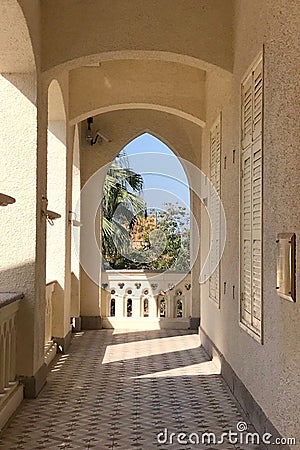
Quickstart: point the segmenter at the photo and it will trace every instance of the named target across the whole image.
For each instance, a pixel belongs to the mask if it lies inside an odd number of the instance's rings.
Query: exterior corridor
[[[190,449],[195,448],[212,449],[264,449],[263,445],[251,445],[231,444],[225,440],[223,444],[186,444],[179,444],[174,437],[170,445],[170,433],[195,433],[201,438],[203,432],[215,433],[217,440],[226,430],[236,432],[238,422],[244,422],[245,418],[218,372],[217,368],[209,359],[199,343],[199,336],[191,331],[165,331],[119,332],[108,330],[82,332],[75,334],[68,354],[60,355],[52,365],[46,386],[37,399],[24,401],[19,409],[2,433],[0,441],[0,449],[89,449],[118,449],[122,450],[139,449]],[[169,439],[165,444],[166,428]],[[248,431],[254,431],[248,422]]]

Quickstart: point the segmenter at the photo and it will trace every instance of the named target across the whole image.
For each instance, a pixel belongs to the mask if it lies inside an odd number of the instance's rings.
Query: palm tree
[[[103,199],[102,206],[103,210],[102,229],[102,249],[105,259],[113,266],[117,259],[121,257],[122,251],[128,247],[130,238],[130,233],[137,218],[145,215],[146,205],[143,199],[137,194],[141,193],[143,186],[143,179],[141,175],[135,172],[128,167],[122,167],[118,161],[114,161],[111,166],[107,174],[104,185]]]

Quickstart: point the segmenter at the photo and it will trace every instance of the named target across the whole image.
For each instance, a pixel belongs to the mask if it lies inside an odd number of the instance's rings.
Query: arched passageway
[[[282,1],[232,0],[171,0],[147,1],[100,1],[3,0],[0,7],[1,187],[17,201],[1,210],[2,235],[0,289],[24,291],[24,302],[13,296],[5,306],[13,310],[9,319],[0,304],[0,410],[10,414],[22,398],[20,382],[9,384],[16,374],[25,387],[25,395],[35,397],[45,383],[50,358],[44,354],[44,337],[56,337],[61,348],[71,334],[70,318],[82,319],[83,336],[81,341],[85,354],[79,361],[82,367],[88,353],[92,365],[77,376],[69,390],[89,389],[89,375],[95,369],[116,388],[116,414],[122,401],[122,388],[134,386],[134,393],[154,394],[159,380],[168,378],[167,389],[174,387],[196,400],[191,417],[185,407],[183,413],[191,420],[203,422],[199,390],[210,391],[207,379],[214,380],[217,374],[198,366],[196,375],[180,365],[181,347],[163,339],[168,333],[149,334],[151,345],[156,338],[169,349],[157,360],[147,345],[146,356],[137,343],[143,335],[129,333],[111,334],[107,331],[85,333],[85,329],[102,327],[105,314],[117,320],[120,310],[129,322],[139,313],[146,322],[154,314],[160,324],[169,313],[177,321],[201,318],[201,343],[212,357],[220,356],[224,378],[261,433],[269,430],[274,435],[292,436],[298,433],[297,413],[299,333],[299,303],[293,291],[299,292],[298,252],[292,257],[286,285],[282,282],[280,269],[276,286],[276,257],[282,233],[291,232],[289,256],[299,233],[299,184],[295,183],[299,171],[297,91],[298,81],[295,69],[297,54],[295,32],[298,26],[299,2],[290,1],[287,9]],[[78,192],[98,169],[111,162],[126,143],[149,130],[205,175],[203,180],[195,171],[190,177],[200,190],[204,208],[192,193],[190,203],[205,242],[192,270],[190,282],[173,289],[175,302],[159,290],[159,283],[152,280],[149,289],[139,280],[127,287],[121,277],[115,281],[118,287],[107,292],[102,276],[100,207],[87,228],[87,204],[97,200],[84,198],[76,211],[76,198],[71,198],[71,185]],[[61,216],[48,234],[48,260],[46,265],[47,115],[52,122],[52,95],[56,84],[58,80],[65,103],[64,142],[56,142],[49,132],[49,155],[58,148],[56,167],[64,170],[60,179],[54,171],[55,161],[48,157],[49,197],[59,185],[63,201],[53,208],[56,198],[48,199],[50,209],[58,209]],[[215,234],[211,231],[216,222],[210,221],[204,207],[213,205],[210,178],[222,200],[227,221],[227,239],[220,269],[208,257],[211,243],[223,240],[224,228]],[[51,281],[56,277],[61,293],[57,321],[44,329],[45,316],[55,315],[45,300],[46,268]],[[80,268],[70,249],[70,235],[80,234],[78,255],[82,264],[86,257],[92,259],[93,277]],[[92,115],[99,135],[94,146],[86,135],[86,119]],[[173,406],[172,411],[177,420],[183,414],[173,395],[165,397],[162,390],[162,399]],[[99,336],[109,343],[108,349],[90,346],[90,335],[99,345]],[[223,395],[218,386],[210,398],[217,407]],[[127,307],[119,308],[116,294],[119,286]],[[109,407],[100,385],[97,403]],[[87,235],[96,235],[91,253],[87,245]],[[128,349],[135,353],[134,364],[128,363]],[[221,416],[234,414],[232,409],[221,408]],[[185,388],[197,380],[191,397]],[[54,370],[59,372],[67,356],[63,356]],[[158,403],[154,401],[152,416],[158,417]],[[224,426],[223,417],[213,417],[220,427]],[[286,293],[280,292],[290,281],[292,288]],[[6,398],[13,398],[12,409],[7,408]],[[51,425],[42,431],[53,437]],[[98,431],[88,422],[96,441]],[[63,392],[71,405],[75,397]],[[7,357],[16,344],[15,358]],[[96,186],[101,192],[104,176]],[[192,293],[191,312],[187,297]],[[126,341],[125,347],[118,347],[120,340]],[[124,382],[124,368],[130,379]],[[184,383],[175,385],[179,375]],[[164,372],[161,364],[170,363]],[[125,436],[126,448],[132,447]],[[146,380],[151,374],[150,388]],[[135,444],[140,440],[135,432]],[[72,158],[74,163],[72,184]]]

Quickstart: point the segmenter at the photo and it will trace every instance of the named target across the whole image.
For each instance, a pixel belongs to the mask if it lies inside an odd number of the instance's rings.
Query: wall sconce
[[[44,214],[48,222],[52,227],[54,224],[54,220],[61,218],[61,216],[60,214],[50,210],[46,210]]]
[[[96,144],[98,142],[100,145],[103,141],[108,143],[112,141],[104,135],[98,130],[97,130],[94,134],[92,130],[93,118],[91,117],[90,116],[87,120],[87,124],[86,139],[87,143],[91,145],[92,146]]]
[[[54,220],[61,218],[61,216],[60,214],[53,211],[47,209],[48,203],[48,199],[45,197],[47,196],[42,196],[42,205],[43,203],[42,210],[42,214],[46,219],[51,226],[55,225],[54,224]]]
[[[7,206],[16,202],[15,198],[12,197],[4,194],[0,193],[0,206]]]
[[[76,213],[72,211],[69,211],[69,222],[75,227],[81,227],[82,225],[82,223],[81,222],[77,220],[76,215]],[[74,214],[74,218],[73,216]]]

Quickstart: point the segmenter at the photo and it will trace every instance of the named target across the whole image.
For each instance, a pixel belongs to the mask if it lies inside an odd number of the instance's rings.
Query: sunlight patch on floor
[[[189,335],[170,337],[148,340],[112,345],[107,346],[102,364],[105,364],[119,361],[145,357],[183,351],[200,347],[199,335]]]
[[[183,367],[176,368],[158,372],[152,373],[147,374],[131,378],[135,378],[140,379],[147,378],[156,378],[171,377],[194,376],[200,376],[220,374],[220,369],[218,369],[216,365],[212,361],[204,362]]]

